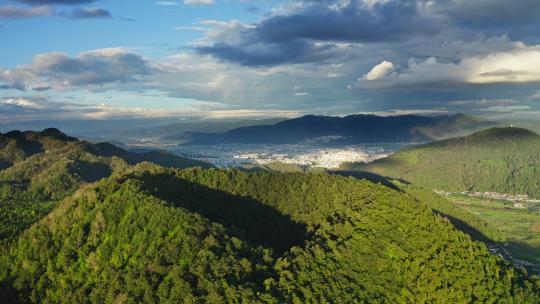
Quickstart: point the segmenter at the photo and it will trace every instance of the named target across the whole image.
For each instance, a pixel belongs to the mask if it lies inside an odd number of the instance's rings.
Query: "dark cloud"
[[[95,0],[13,0],[11,1],[16,1],[22,3],[32,5],[76,5],[85,4],[97,1]]]
[[[55,120],[59,119],[61,120],[67,117],[74,119],[80,119],[92,114],[100,111],[99,106],[84,105],[75,103],[55,102],[46,97],[24,97],[15,96],[11,97],[5,97],[0,99],[0,120],[4,123],[14,123],[26,121],[49,119]]]
[[[113,54],[99,52],[88,53],[76,58],[63,57],[58,60],[52,62],[47,68],[40,71],[42,75],[59,79],[67,79],[71,85],[97,85],[117,81],[123,82],[133,80],[133,77],[137,75],[150,74],[150,69],[146,62],[141,56],[127,52],[121,52]]]
[[[110,12],[104,9],[100,8],[83,8],[79,9],[76,9],[69,13],[69,17],[76,19],[82,19],[101,18],[112,18],[112,16]]]
[[[43,87],[36,87],[32,89],[32,91],[39,92],[47,91],[52,89],[53,88],[49,86],[45,86]]]
[[[326,60],[332,58],[334,53],[331,46],[315,46],[314,44],[304,40],[298,40],[287,43],[274,43],[254,44],[238,46],[225,43],[217,43],[211,46],[205,47],[198,47],[197,49],[200,53],[211,55],[222,60],[233,62],[248,66],[267,66],[286,63],[297,63],[319,61]]]
[[[515,0],[511,1],[503,0],[477,0],[473,1],[461,0],[442,0],[435,2],[435,11],[448,15],[454,22],[460,25],[480,28],[488,30],[495,28],[511,28],[513,30],[522,26],[528,26],[531,22],[535,23],[539,23],[538,14],[540,10],[540,1],[536,0]]]
[[[369,42],[399,41],[408,37],[419,35],[431,34],[437,31],[439,26],[433,19],[419,14],[418,7],[414,1],[399,0],[401,1],[390,1],[383,4],[377,4],[370,8],[364,7],[357,1],[352,1],[342,8],[337,9],[324,4],[312,5],[296,13],[285,15],[279,15],[266,19],[256,27],[255,33],[263,40],[278,42],[296,39],[312,39],[322,41]]]
[[[359,43],[388,42],[402,41],[408,38],[435,34],[441,28],[438,19],[420,14],[416,1],[400,0],[377,4],[372,7],[367,7],[356,1],[351,1],[347,5],[337,8],[327,3],[313,3],[295,12],[268,17],[254,26],[238,30],[242,41],[235,43],[230,43],[226,41],[216,41],[212,44],[196,48],[201,54],[209,54],[220,59],[251,66],[310,61],[326,57],[320,53],[317,42],[334,42]],[[253,45],[261,46],[254,49]]]
[[[433,0],[352,1],[348,2],[333,0],[309,1],[302,1],[298,8],[286,10],[280,13],[275,13],[248,27],[234,29],[240,41],[219,40],[210,35],[210,42],[196,48],[199,53],[210,55],[218,59],[237,63],[248,66],[260,66],[302,62],[325,59],[329,52],[325,49],[325,54],[317,54],[320,50],[315,43],[359,43],[366,44],[383,43],[396,52],[403,53],[411,51],[404,48],[406,43],[423,39],[425,44],[436,37],[471,40],[479,34],[494,35],[506,35],[512,38],[526,39],[533,43],[540,42],[538,37],[540,0],[517,0],[510,3],[506,0]],[[432,47],[424,45],[416,48],[429,51]]]

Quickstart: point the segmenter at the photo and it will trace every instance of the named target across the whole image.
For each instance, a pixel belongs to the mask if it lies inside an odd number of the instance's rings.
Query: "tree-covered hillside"
[[[428,188],[456,192],[466,191],[495,192],[513,194],[526,194],[540,198],[540,136],[529,130],[518,128],[493,128],[478,132],[469,136],[449,139],[403,150],[390,157],[367,164],[347,164],[341,169],[369,171],[381,175],[404,180]]]
[[[72,193],[84,184],[97,181],[102,178],[109,176],[114,171],[123,170],[131,165],[145,161],[149,161],[166,166],[185,168],[193,166],[211,167],[209,164],[161,152],[132,153],[105,143],[93,145],[68,136],[55,129],[47,129],[41,132],[24,132],[14,131],[4,134],[0,134],[0,163],[5,164],[0,173],[0,216],[3,220],[0,224],[0,242],[13,238],[21,231],[53,209],[57,202]]]
[[[157,303],[352,303],[535,303],[539,301],[540,285],[522,271],[512,267],[498,257],[490,254],[486,247],[453,227],[447,219],[434,213],[411,196],[368,181],[324,174],[243,172],[237,170],[167,169],[146,162],[117,172],[93,185],[85,187],[66,199],[51,213],[22,234],[0,257],[0,271],[4,300],[55,303]]]

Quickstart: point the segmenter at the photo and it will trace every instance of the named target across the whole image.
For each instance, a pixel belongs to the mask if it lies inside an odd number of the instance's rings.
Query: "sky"
[[[180,118],[293,117],[305,114],[338,115],[369,113],[388,115],[414,113],[430,115],[458,112],[503,119],[540,119],[540,1],[536,0],[264,0],[191,0],[169,1],[133,0],[0,0],[0,123],[7,123],[43,120],[102,120],[144,118]]]

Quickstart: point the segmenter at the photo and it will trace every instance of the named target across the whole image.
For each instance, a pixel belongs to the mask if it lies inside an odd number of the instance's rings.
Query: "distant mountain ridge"
[[[247,126],[266,125],[270,125],[285,120],[285,118],[268,118],[264,119],[252,119],[230,120],[210,120],[188,121],[184,121],[149,127],[134,128],[114,133],[108,137],[125,142],[137,142],[137,140],[159,139],[160,141],[173,142],[185,142],[191,140],[195,134],[209,134],[219,132],[225,132],[234,129]]]
[[[540,140],[540,136],[530,130],[512,127],[497,127],[480,131],[468,136],[448,139],[402,150],[387,158],[379,160],[369,164],[346,164],[343,169],[361,170],[400,179],[429,188],[454,192],[468,191],[491,192],[514,194],[526,194],[536,197],[540,197]]]
[[[229,143],[259,143],[292,144],[307,140],[330,136],[340,138],[335,141],[341,143],[405,142],[423,142],[470,133],[485,128],[497,125],[497,123],[480,118],[461,114],[454,115],[432,116],[404,115],[394,116],[360,115],[351,115],[343,117],[319,116],[309,115],[287,120],[271,125],[242,127],[218,134],[199,134],[189,143],[194,144]]]

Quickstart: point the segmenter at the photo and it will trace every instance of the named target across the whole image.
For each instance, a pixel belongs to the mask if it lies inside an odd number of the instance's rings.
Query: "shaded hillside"
[[[27,132],[15,131],[11,131],[4,134],[0,134],[0,169],[4,169],[10,166],[15,162],[23,160],[28,157],[45,151],[61,147],[65,144],[76,141],[78,139],[65,135],[56,129],[50,128],[39,132],[25,131]]]
[[[132,153],[108,144],[101,144],[93,145],[68,136],[55,129],[47,129],[41,132],[21,132],[15,131],[0,135],[0,140],[3,144],[0,148],[0,158],[5,166],[0,172],[0,217],[4,219],[0,225],[0,241],[13,238],[29,225],[50,211],[56,205],[56,201],[60,200],[71,194],[82,185],[110,176],[114,171],[121,171],[127,168],[132,164],[149,161],[166,166],[184,168],[193,166],[212,167],[209,164],[161,152]]]
[[[138,152],[136,153],[127,151],[109,143],[98,143],[93,146],[95,154],[106,157],[119,157],[131,165],[145,161],[152,162],[159,165],[167,167],[183,168],[192,167],[210,168],[214,166],[206,162],[183,157],[159,150],[155,150],[146,152]]]
[[[5,302],[18,299],[36,302],[93,303],[97,302],[144,303],[328,303],[332,302],[385,303],[535,303],[539,301],[539,285],[520,270],[511,267],[498,257],[490,254],[486,247],[458,231],[446,220],[407,195],[367,181],[322,174],[245,173],[237,170],[167,169],[148,164],[141,164],[84,189],[67,199],[53,212],[21,235],[19,239],[0,255],[0,280],[4,283],[0,294]]]
[[[480,129],[496,125],[496,123],[470,116],[459,114],[454,115],[430,117],[412,115],[392,116],[384,117],[372,115],[353,115],[342,117],[316,116],[309,115],[298,118],[287,120],[271,125],[245,127],[232,130],[219,134],[200,134],[190,143],[197,144],[224,143],[297,143],[306,140],[329,136],[340,137],[336,142],[342,143],[403,142],[422,142],[453,136],[467,134]]]
[[[491,128],[468,136],[449,139],[403,150],[390,157],[367,164],[348,164],[343,166],[344,169],[363,170],[411,182],[428,188],[455,192],[460,191],[489,191],[513,194],[526,194],[540,198],[540,141],[540,137],[531,131],[519,128]]]

